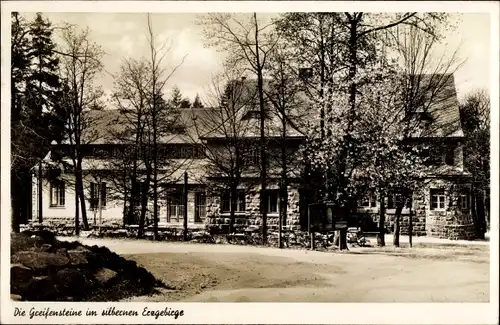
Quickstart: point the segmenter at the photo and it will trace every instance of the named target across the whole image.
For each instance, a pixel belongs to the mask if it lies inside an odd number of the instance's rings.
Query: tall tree
[[[87,213],[84,186],[84,179],[83,164],[84,154],[82,150],[83,145],[93,143],[100,135],[92,129],[97,117],[93,111],[102,109],[102,90],[94,84],[103,67],[101,60],[104,54],[100,47],[89,39],[89,28],[80,30],[75,27],[68,27],[62,31],[62,40],[60,48],[61,74],[65,88],[62,97],[62,102],[66,111],[67,118],[65,122],[66,138],[71,147],[69,167],[74,174],[75,196],[75,225],[76,233],[79,234],[80,220],[80,211],[84,229],[88,229]]]
[[[210,106],[203,109],[192,107],[192,126],[196,131],[196,135],[201,141],[203,150],[207,163],[206,169],[208,173],[204,178],[206,182],[216,195],[226,196],[229,191],[229,210],[230,216],[229,233],[234,232],[235,215],[238,209],[238,188],[242,183],[244,172],[249,171],[255,162],[251,160],[255,155],[255,145],[244,138],[255,129],[256,125],[248,119],[243,118],[249,107],[253,106],[257,95],[254,87],[249,87],[249,83],[241,79],[238,71],[227,69],[213,80],[208,101]]]
[[[333,69],[327,70],[320,68],[319,74],[328,73],[322,80],[326,82],[314,96],[312,101],[320,113],[317,129],[316,141],[312,141],[312,159],[316,169],[324,172],[325,188],[323,198],[335,202],[344,217],[349,215],[351,211],[356,205],[357,190],[352,181],[354,173],[364,160],[363,153],[366,148],[364,140],[367,134],[363,129],[363,112],[369,109],[368,103],[371,96],[365,97],[371,90],[373,84],[378,82],[377,75],[382,62],[390,70],[390,65],[384,63],[383,57],[387,55],[386,48],[391,46],[384,34],[394,31],[398,26],[411,25],[431,34],[436,34],[438,25],[445,15],[408,13],[396,14],[372,14],[359,12],[351,13],[347,12],[331,16],[326,31],[332,36],[328,38],[330,46],[324,46],[325,30],[321,15],[307,14],[299,19],[297,17],[285,16],[281,26],[288,30],[288,39],[293,42],[290,29],[293,24],[288,23],[287,19],[296,18],[307,26],[314,26],[300,39],[316,41],[319,57],[323,54],[328,55],[330,63],[334,62]],[[310,50],[307,42],[298,47],[303,54]],[[383,227],[381,227],[379,244],[383,246]],[[345,231],[341,239],[341,246],[345,247]]]
[[[438,105],[442,102],[449,100],[447,89],[452,81],[453,75],[464,62],[458,58],[458,48],[453,52],[448,51],[441,53],[436,53],[436,47],[442,39],[441,35],[437,30],[437,26],[450,26],[450,20],[449,16],[441,16],[438,21],[434,22],[434,31],[420,28],[416,25],[399,26],[395,31],[387,32],[388,44],[390,48],[395,49],[398,56],[402,77],[399,85],[404,117],[399,124],[401,141],[400,146],[404,151],[416,136],[429,137],[437,131],[434,127],[438,126],[445,135],[454,132],[456,128],[456,121],[448,125],[440,125],[432,123],[427,123],[420,113],[428,114],[431,107]],[[419,178],[411,172],[424,168],[423,164],[427,164],[430,157],[422,157],[421,153],[418,153],[419,164],[415,161],[411,171],[403,167],[399,178],[392,183],[396,193],[396,212],[394,226],[393,244],[397,247],[399,246],[400,223],[401,213],[404,204],[410,200],[414,190],[419,186]],[[422,148],[414,147],[416,151]],[[410,224],[413,219],[410,214]],[[447,146],[443,142],[440,146]],[[435,56],[440,58],[434,61]]]
[[[278,139],[274,139],[281,149],[278,155],[270,155],[271,165],[276,165],[280,166],[280,170],[281,181],[279,185],[280,200],[279,219],[279,245],[280,249],[282,245],[281,238],[282,226],[286,225],[288,210],[288,186],[290,177],[301,177],[293,171],[300,170],[295,149],[291,148],[290,135],[302,135],[296,122],[307,116],[304,112],[305,101],[302,98],[302,85],[295,72],[296,71],[290,64],[290,57],[291,53],[287,50],[288,46],[285,42],[281,42],[271,51],[270,63],[267,73],[269,79],[267,87],[264,88],[266,98],[274,109],[273,113],[277,115],[280,121],[279,134]],[[273,164],[275,159],[277,164]]]
[[[28,22],[15,11],[12,15],[11,55],[12,59],[11,68],[11,142],[12,150],[11,171],[13,226],[14,231],[18,230],[19,222],[29,214],[26,203],[31,196],[29,192],[31,180],[30,170],[48,153],[50,144],[53,140],[60,141],[62,133],[62,126],[60,122],[63,116],[59,100],[60,83],[58,75],[58,61],[54,53],[54,44],[52,38],[53,28],[50,22],[43,18],[39,12],[33,22]]]
[[[268,63],[269,58],[269,54],[276,44],[278,38],[272,29],[272,23],[264,23],[258,18],[256,13],[250,14],[238,14],[219,13],[215,14],[207,14],[201,22],[205,27],[204,32],[209,45],[214,46],[228,54],[227,64],[231,66],[238,66],[245,69],[255,76],[257,83],[258,102],[260,113],[260,134],[259,138],[260,142],[260,201],[262,221],[262,238],[263,242],[267,242],[267,221],[268,207],[267,203],[268,195],[267,187],[268,177],[268,159],[266,150],[267,146],[267,140],[265,132],[266,124],[266,101],[264,91],[264,72]]]
[[[460,114],[463,128],[466,138],[464,154],[464,162],[465,166],[472,175],[473,179],[472,203],[472,210],[475,217],[476,229],[479,236],[484,237],[484,233],[488,230],[490,222],[490,138],[490,101],[488,93],[484,90],[474,90],[466,95],[460,102]]]

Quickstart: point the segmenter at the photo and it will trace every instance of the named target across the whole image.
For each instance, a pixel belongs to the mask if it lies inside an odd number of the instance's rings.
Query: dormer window
[[[313,72],[312,68],[300,68],[299,71],[299,78],[302,80],[307,80],[313,76]]]

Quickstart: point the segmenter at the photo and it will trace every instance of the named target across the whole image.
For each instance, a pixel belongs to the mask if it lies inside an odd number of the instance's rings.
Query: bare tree
[[[458,47],[454,52],[444,51],[440,54],[435,51],[441,39],[439,34],[422,29],[415,25],[398,26],[392,33],[386,33],[389,39],[394,38],[395,47],[400,58],[402,67],[403,81],[401,85],[401,93],[404,111],[399,113],[403,113],[404,119],[400,120],[402,143],[404,147],[416,137],[430,137],[451,135],[459,129],[460,121],[452,121],[447,125],[425,122],[431,118],[430,112],[434,107],[443,106],[456,96],[454,89],[449,89],[452,82],[454,73],[466,62],[458,57]],[[394,227],[394,246],[399,247],[400,222],[401,213],[405,203],[411,200],[413,193],[419,182],[415,177],[408,176],[413,179],[401,179],[399,184],[394,185],[399,189],[396,207]],[[409,215],[409,235],[412,236],[412,216]],[[448,144],[444,142],[436,145],[444,147]]]
[[[208,15],[201,21],[205,26],[205,35],[210,45],[218,47],[219,49],[228,53],[228,58],[227,63],[234,66],[239,66],[244,68],[256,77],[257,81],[258,101],[260,109],[260,164],[261,168],[260,173],[260,192],[262,223],[262,236],[263,242],[267,242],[267,183],[268,179],[267,166],[268,165],[266,152],[267,142],[265,131],[266,110],[265,106],[266,102],[264,91],[264,72],[269,59],[269,54],[276,44],[277,38],[275,34],[271,33],[272,29],[272,22],[263,25],[258,18],[256,13],[250,14],[238,14],[218,13]]]
[[[279,248],[282,244],[281,239],[282,226],[286,225],[286,221],[288,208],[288,186],[290,177],[300,177],[296,172],[301,170],[296,155],[299,143],[295,143],[297,148],[290,147],[294,145],[289,141],[294,137],[299,138],[303,137],[296,122],[307,115],[304,112],[305,102],[302,97],[302,85],[296,74],[296,70],[289,63],[291,62],[290,57],[291,53],[287,51],[287,44],[281,42],[271,51],[270,66],[267,72],[269,79],[267,87],[263,88],[266,98],[274,109],[274,114],[278,116],[280,123],[280,133],[275,140],[281,149],[278,155],[271,155],[269,159],[274,161],[269,165],[276,165],[280,166],[281,173],[280,192],[279,231]],[[275,159],[278,164],[273,164]]]
[[[251,84],[241,79],[241,75],[238,71],[227,69],[212,81],[210,93],[207,99],[205,108],[192,108],[192,125],[195,130],[196,137],[201,140],[204,155],[207,161],[207,174],[205,179],[210,188],[216,193],[224,192],[229,188],[229,208],[230,216],[229,233],[234,232],[235,214],[237,210],[238,194],[237,190],[242,181],[244,172],[250,171],[253,162],[249,160],[256,147],[244,138],[258,126],[251,121],[243,118],[246,112],[254,105],[257,94]]]
[[[149,57],[138,60],[127,59],[123,63],[120,74],[116,79],[116,90],[114,97],[116,105],[122,114],[123,128],[115,134],[115,138],[125,146],[127,153],[122,152],[122,158],[117,160],[122,167],[117,169],[123,172],[128,166],[132,166],[131,173],[126,173],[124,180],[129,179],[121,184],[124,193],[129,193],[129,200],[127,212],[129,220],[133,219],[134,210],[137,205],[141,207],[138,236],[143,237],[148,203],[148,199],[152,197],[153,209],[152,214],[154,239],[158,239],[158,230],[159,198],[161,194],[160,183],[168,178],[174,171],[180,167],[180,163],[172,163],[165,148],[168,141],[166,137],[177,132],[179,117],[178,107],[173,107],[164,97],[164,86],[182,63],[177,64],[169,72],[163,67],[165,55],[170,51],[169,42],[164,42],[159,48],[156,44],[152,20],[148,13],[147,18],[148,31],[146,36],[149,48]]]
[[[82,164],[83,158],[82,145],[94,142],[99,135],[91,128],[95,121],[95,114],[91,111],[102,108],[100,100],[103,92],[94,83],[96,78],[103,69],[101,61],[104,53],[98,45],[89,39],[89,29],[79,30],[73,27],[62,30],[62,42],[60,51],[61,67],[61,74],[64,86],[63,100],[64,106],[67,110],[66,133],[70,148],[71,169],[75,176],[75,198],[76,202],[75,213],[75,228],[78,235],[80,222],[79,217],[79,205],[81,205],[82,221],[85,229],[88,229],[88,222],[86,213]]]

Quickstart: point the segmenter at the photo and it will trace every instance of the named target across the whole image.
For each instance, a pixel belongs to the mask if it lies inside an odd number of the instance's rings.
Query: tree
[[[96,114],[92,111],[102,109],[101,97],[103,93],[101,89],[95,86],[95,80],[102,70],[102,58],[104,53],[98,45],[89,39],[89,29],[78,30],[74,27],[68,27],[62,31],[62,41],[60,47],[61,75],[64,85],[64,89],[61,100],[66,110],[65,132],[66,138],[71,147],[68,167],[74,174],[75,196],[75,232],[79,235],[80,219],[80,207],[84,229],[88,229],[88,225],[82,166],[84,155],[82,151],[82,145],[94,143],[100,135],[91,128],[96,122]]]
[[[171,91],[171,93],[169,103],[172,107],[177,108],[183,108],[181,109],[189,108],[191,107],[191,103],[189,99],[184,97],[183,96],[180,90],[177,86],[174,86]]]
[[[258,18],[256,13],[250,14],[243,14],[215,13],[206,15],[202,21],[204,28],[205,36],[210,46],[214,46],[228,54],[228,58],[226,64],[230,66],[241,67],[255,76],[257,81],[258,100],[260,112],[260,171],[260,201],[262,220],[262,238],[263,242],[267,242],[267,198],[268,160],[266,151],[267,143],[265,132],[266,108],[266,101],[264,91],[264,72],[268,62],[270,52],[276,44],[277,38],[271,29],[272,24],[262,24]]]
[[[401,121],[401,147],[403,148],[413,141],[416,136],[431,136],[437,131],[432,124],[428,124],[421,118],[416,118],[419,112],[428,112],[432,106],[438,105],[443,101],[449,100],[446,89],[450,83],[454,73],[464,62],[457,57],[458,48],[447,59],[443,51],[438,60],[431,60],[439,55],[434,51],[441,38],[439,33],[421,29],[414,25],[400,27],[393,33],[387,34],[389,38],[394,38],[394,47],[400,58],[401,72],[403,77],[400,85],[404,114],[407,118]],[[399,222],[404,202],[410,200],[414,190],[419,186],[419,178],[410,170],[402,169],[406,175],[395,182],[393,187],[399,189],[396,211],[393,242],[395,246],[399,247]],[[445,135],[454,132],[456,128],[456,120],[449,125],[439,125]],[[424,168],[425,160],[414,162],[413,170],[418,170]],[[443,15],[439,22],[443,25],[449,25],[449,17]],[[412,217],[410,214],[410,244],[411,242]]]
[[[286,221],[288,204],[288,188],[290,176],[301,176],[292,174],[296,170],[300,170],[296,154],[289,147],[289,134],[295,134],[296,135],[299,129],[295,122],[305,117],[304,110],[305,103],[300,96],[302,86],[293,69],[289,64],[290,60],[290,54],[287,50],[287,44],[281,42],[275,47],[271,53],[269,66],[267,73],[269,80],[267,86],[263,88],[267,100],[274,109],[274,113],[278,116],[281,123],[280,128],[280,134],[277,141],[278,145],[281,149],[277,156],[270,155],[270,160],[276,160],[281,170],[280,195],[279,228],[279,246],[281,249],[281,236],[282,226],[286,225]],[[271,161],[270,165],[274,165]]]
[[[291,21],[298,21],[309,28],[299,40],[308,40],[298,50],[305,55],[296,58],[318,57],[320,78],[319,91],[312,93],[312,103],[317,107],[320,114],[317,130],[317,135],[313,135],[314,141],[309,141],[313,167],[323,174],[324,193],[322,199],[335,202],[345,218],[356,205],[356,200],[364,189],[355,181],[361,167],[367,159],[365,152],[370,150],[366,137],[371,133],[363,129],[366,125],[363,118],[370,109],[369,102],[374,103],[378,95],[369,93],[385,72],[392,74],[393,64],[389,59],[387,48],[393,45],[385,34],[393,31],[399,26],[413,26],[433,35],[437,34],[438,23],[447,15],[410,13],[396,14],[347,13],[328,16],[328,24],[325,24],[325,16],[309,14],[302,16],[285,16],[281,26],[289,32],[284,34],[292,43]],[[383,246],[383,214],[381,214],[379,244]],[[315,44],[314,51],[315,56],[310,55],[310,48],[307,44]],[[341,237],[340,246],[345,247],[345,231]],[[330,63],[333,69],[325,70],[325,62]],[[393,92],[388,93],[393,97]]]
[[[114,171],[111,175],[110,179],[117,194],[126,202],[124,208],[124,217],[127,223],[135,222],[135,207],[141,206],[138,236],[142,238],[145,224],[148,194],[150,178],[152,172],[149,151],[144,149],[146,144],[145,132],[147,113],[147,104],[148,100],[150,71],[145,61],[129,60],[124,60],[115,82],[114,102],[121,115],[121,120],[112,121],[123,126],[110,134],[125,149],[120,151],[120,155],[113,160],[108,160],[109,170]]]
[[[229,189],[229,208],[230,216],[229,233],[234,232],[235,214],[237,210],[238,195],[237,191],[242,182],[244,172],[251,172],[253,163],[252,159],[256,149],[252,142],[245,139],[246,135],[257,127],[252,121],[243,118],[249,107],[253,106],[257,96],[255,88],[240,77],[239,71],[227,69],[213,80],[208,101],[210,106],[203,109],[192,107],[192,125],[196,132],[196,136],[201,140],[203,150],[207,163],[206,167],[207,173],[204,179],[215,194],[224,194]]]
[[[474,90],[467,94],[460,102],[460,114],[462,125],[466,139],[464,147],[464,163],[469,172],[472,174],[473,183],[472,200],[472,209],[475,220],[477,233],[482,237],[489,227],[490,223],[490,212],[489,208],[490,196],[489,197],[490,189],[490,100],[488,94],[485,90]]]
[[[115,103],[122,114],[124,127],[114,135],[116,140],[124,145],[124,150],[117,162],[121,167],[116,170],[121,170],[123,182],[118,187],[123,189],[123,193],[130,193],[128,208],[128,220],[133,220],[134,206],[141,205],[138,236],[143,237],[148,201],[151,197],[154,207],[152,212],[154,239],[158,239],[158,201],[161,194],[160,184],[182,165],[174,162],[169,157],[166,149],[165,136],[178,133],[179,117],[179,110],[182,106],[182,96],[178,88],[174,87],[170,100],[165,100],[163,92],[165,85],[183,61],[168,72],[162,66],[166,54],[164,50],[166,42],[160,48],[156,45],[152,22],[149,13],[147,17],[149,57],[136,60],[128,59],[124,61],[119,75],[116,79]],[[131,173],[125,172],[131,164]]]
[[[54,45],[52,39],[53,28],[48,20],[44,19],[39,12],[33,22],[28,22],[15,11],[12,15],[11,54],[11,149],[11,181],[13,222],[12,224],[14,232],[19,230],[19,222],[26,219],[28,214],[26,200],[31,201],[30,185],[31,179],[31,170],[50,151],[50,145],[53,140],[60,141],[63,129],[60,122],[64,115],[59,102],[60,81],[57,72],[59,63],[54,54]],[[39,207],[39,218],[41,218],[41,208]]]
[[[198,93],[197,93],[192,105],[192,108],[202,108],[204,107],[202,102],[200,98]]]

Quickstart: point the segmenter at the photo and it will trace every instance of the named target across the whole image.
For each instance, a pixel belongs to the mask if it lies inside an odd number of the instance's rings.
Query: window
[[[132,198],[133,206],[135,207],[139,207],[141,206],[142,196],[143,191],[144,193],[145,186],[145,182],[135,182],[132,187]]]
[[[206,196],[205,192],[195,192],[195,223],[199,223],[203,221],[203,220],[206,216]]]
[[[469,194],[467,193],[461,193],[459,197],[458,204],[459,208],[462,210],[468,210],[469,208]]]
[[[237,193],[236,208],[235,212],[245,212],[246,208],[245,196],[245,192],[241,190],[240,189]],[[225,213],[230,212],[230,193],[231,192],[227,191],[223,193],[221,203],[221,211]]]
[[[445,194],[443,189],[431,189],[430,193],[431,199],[431,210],[440,210],[445,209]]]
[[[102,208],[106,206],[106,183],[101,181],[100,186],[101,184],[100,189],[99,191],[99,183],[92,182],[91,184],[90,182],[90,208],[93,209],[99,208],[99,199],[101,200],[100,204]]]
[[[402,203],[401,200],[405,199],[400,195],[396,195],[398,194],[394,195],[390,195],[388,196],[387,209],[395,209]],[[409,208],[411,205],[411,198],[406,198],[403,206],[403,208]]]
[[[184,214],[183,193],[179,192],[177,193],[169,193],[167,199],[167,222],[179,222],[184,219]]]
[[[250,149],[249,150],[246,156],[246,163],[252,165],[258,165],[260,162],[260,149],[255,147]]]
[[[450,166],[454,165],[454,150],[453,148],[449,148],[446,150],[445,159],[445,164]]]
[[[377,203],[377,198],[375,193],[371,192],[367,195],[366,195],[361,203],[362,208],[363,207],[372,208],[376,207]]]
[[[64,207],[65,203],[65,184],[63,181],[59,180],[55,180],[50,182],[50,191],[51,195],[50,204],[51,207]]]
[[[269,190],[268,207],[268,213],[278,213],[278,202],[279,194],[278,190]]]

